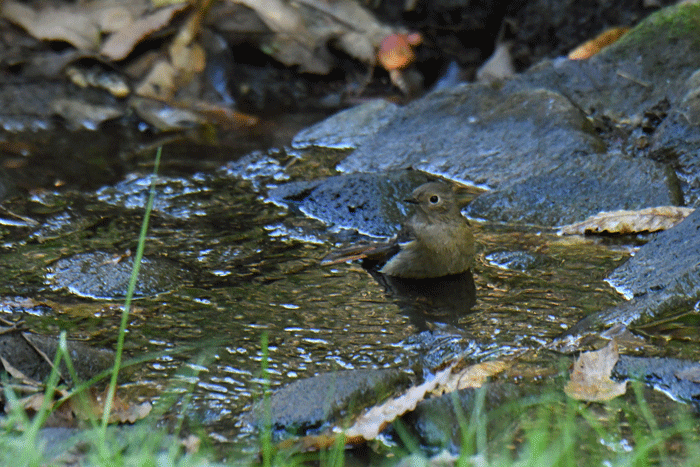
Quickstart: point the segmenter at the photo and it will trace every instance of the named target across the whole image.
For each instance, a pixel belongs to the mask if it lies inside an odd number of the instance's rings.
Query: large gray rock
[[[666,117],[652,136],[650,153],[653,158],[667,162],[673,166],[677,171],[685,202],[689,205],[696,205],[700,197],[700,70],[697,70],[684,84],[681,89],[684,93],[681,99],[674,104]]]
[[[433,94],[398,111],[397,117],[377,134],[366,137],[363,143],[338,166],[346,172],[383,171],[401,168],[413,168],[472,184],[487,186],[493,190],[478,197],[468,208],[469,216],[491,220],[553,226],[573,222],[604,210],[637,209],[649,206],[677,204],[673,188],[675,181],[661,164],[646,159],[625,157],[619,154],[604,153],[606,147],[579,108],[559,93],[535,88],[500,90],[480,85],[465,85]]]
[[[541,89],[530,89],[522,91],[502,91],[485,85],[469,84],[431,94],[398,111],[392,122],[385,126],[381,132],[367,138],[361,146],[339,164],[338,169],[347,172],[370,172],[411,168],[442,175],[467,183],[482,184],[495,189],[508,181],[518,181],[552,167],[552,162],[577,153],[602,152],[606,147],[597,136],[582,112],[560,94]]]

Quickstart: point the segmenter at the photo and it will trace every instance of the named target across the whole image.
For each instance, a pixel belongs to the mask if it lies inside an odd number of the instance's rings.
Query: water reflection
[[[409,319],[419,332],[430,329],[432,323],[448,324],[456,326],[462,316],[470,311],[476,303],[476,287],[471,269],[464,273],[442,277],[425,279],[412,279],[389,276],[382,274],[374,269],[367,270],[398,305],[400,309]]]

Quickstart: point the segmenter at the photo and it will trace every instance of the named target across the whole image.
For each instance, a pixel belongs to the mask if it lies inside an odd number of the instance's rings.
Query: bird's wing
[[[384,262],[390,257],[394,255],[401,247],[393,239],[387,242],[367,243],[356,244],[334,250],[321,261],[321,265],[331,265],[354,260],[362,259],[377,262]]]

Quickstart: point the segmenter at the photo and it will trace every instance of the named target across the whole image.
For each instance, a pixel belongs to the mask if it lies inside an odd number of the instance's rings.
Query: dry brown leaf
[[[508,368],[511,364],[501,361],[489,361],[469,366],[452,374],[446,383],[439,386],[433,391],[434,394],[439,395],[452,392],[458,390],[469,388],[479,388],[492,376],[501,372]]]
[[[581,222],[567,225],[560,227],[560,233],[569,234],[601,233],[605,232],[617,234],[627,234],[643,232],[652,232],[669,229],[680,222],[693,212],[693,209],[673,206],[662,206],[633,211],[622,210],[618,211],[602,212]]]
[[[194,75],[203,71],[206,64],[206,55],[204,49],[195,40],[199,34],[201,27],[203,13],[203,9],[197,9],[187,20],[171,43],[169,49],[170,60],[174,67],[178,72],[178,82],[184,84],[189,83]]]
[[[299,66],[301,71],[319,74],[327,74],[335,64],[335,60],[325,47],[329,40],[351,56],[369,65],[374,65],[376,51],[383,38],[396,31],[378,22],[372,14],[358,2],[354,0],[336,0],[332,2],[321,0],[298,0],[292,3],[281,0],[231,0],[235,3],[247,6],[255,11],[261,21],[274,33],[272,37],[260,46],[261,50],[288,66]]]
[[[180,444],[184,447],[186,452],[189,454],[198,453],[201,446],[201,438],[193,434],[189,434],[185,439],[180,440]]]
[[[442,394],[460,389],[481,387],[487,378],[504,370],[509,365],[503,362],[495,361],[473,365],[453,373],[456,366],[454,363],[436,374],[433,379],[422,384],[409,389],[402,395],[388,400],[379,406],[375,406],[358,418],[352,426],[343,432],[345,436],[351,440],[357,438],[368,440],[374,439],[384,428],[396,418],[409,411],[414,410],[417,404],[423,400],[429,393]]]
[[[189,6],[186,2],[162,8],[153,13],[148,15],[128,24],[109,36],[100,49],[100,53],[106,57],[116,61],[122,60],[127,57],[138,43],[154,32],[158,31],[168,24],[177,13],[182,11]]]
[[[23,28],[34,37],[41,40],[54,40],[67,42],[81,50],[96,50],[99,45],[100,35],[99,26],[92,16],[93,11],[76,9],[70,7],[58,8],[46,7],[38,11],[22,3],[11,1],[5,1],[0,4],[2,16]]]
[[[103,392],[99,392],[92,388],[82,397],[74,396],[69,400],[72,410],[77,418],[85,420],[100,418],[104,410],[104,406],[108,391],[107,387]],[[151,411],[151,404],[147,402],[140,404],[129,403],[121,398],[116,394],[112,404],[112,409],[108,421],[111,423],[133,423],[138,420],[146,417]]]
[[[93,17],[99,26],[102,33],[113,33],[123,28],[132,23],[134,19],[129,11],[122,7],[113,6],[98,10],[93,15]]]
[[[618,383],[610,379],[611,372],[619,358],[617,343],[613,340],[605,347],[597,351],[583,353],[576,361],[569,381],[564,390],[567,395],[573,399],[594,402],[598,402],[610,400],[626,393],[626,382]]]
[[[143,97],[147,97],[157,99],[171,99],[174,95],[176,88],[175,82],[177,71],[167,60],[161,60],[156,63],[148,74],[137,87],[134,93]]]
[[[46,407],[50,412],[48,417],[44,423],[45,427],[75,427],[75,417],[71,407],[70,403],[64,403],[56,407],[55,400]],[[31,413],[38,413],[42,408],[45,398],[44,392],[39,392],[19,400],[19,402],[24,410]],[[65,391],[57,389],[55,393],[56,398],[66,395]]]
[[[359,417],[352,426],[342,433],[349,439],[358,438],[366,440],[371,440],[377,437],[382,430],[397,417],[411,410],[415,409],[416,405],[425,398],[426,394],[434,390],[437,386],[446,384],[450,378],[455,363],[436,374],[433,379],[422,384],[411,388],[400,396],[388,400],[380,406],[375,406]]]
[[[627,27],[615,27],[607,30],[592,39],[577,47],[568,54],[568,58],[572,60],[577,60],[586,59],[600,52],[604,48],[614,43],[631,29]]]

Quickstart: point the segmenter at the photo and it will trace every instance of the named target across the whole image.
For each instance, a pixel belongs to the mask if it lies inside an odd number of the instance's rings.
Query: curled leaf
[[[644,232],[654,232],[671,228],[687,217],[695,209],[671,206],[664,206],[632,211],[626,210],[603,212],[588,218],[582,222],[561,226],[559,232],[563,234],[607,233],[620,234],[628,234]]]

